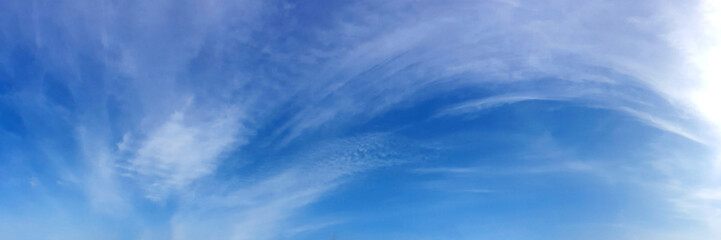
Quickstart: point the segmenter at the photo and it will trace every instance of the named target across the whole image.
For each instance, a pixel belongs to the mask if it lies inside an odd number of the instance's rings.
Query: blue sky
[[[650,239],[712,239],[721,237],[721,72],[716,64],[721,61],[721,5],[716,1],[533,1],[511,0],[465,1],[226,1],[9,1],[0,4],[0,239],[333,239]]]

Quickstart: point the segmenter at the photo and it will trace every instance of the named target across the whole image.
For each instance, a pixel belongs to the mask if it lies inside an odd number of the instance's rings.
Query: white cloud
[[[497,107],[504,105],[511,104],[528,101],[556,101],[565,99],[564,97],[558,96],[547,96],[531,95],[517,94],[515,95],[506,95],[494,96],[478,100],[471,101],[463,103],[457,105],[441,111],[437,116],[441,116],[455,114],[468,113],[487,109]]]
[[[618,110],[628,114],[635,117],[642,122],[648,125],[659,129],[665,131],[679,135],[693,141],[703,144],[708,144],[708,140],[706,140],[689,131],[679,124],[676,124],[662,119],[651,114],[639,111],[626,107],[619,107]]]
[[[564,172],[581,172],[598,170],[591,163],[579,161],[564,161],[562,162],[554,162],[543,165],[518,167],[495,167],[495,168],[486,166],[468,167],[440,167],[420,168],[412,169],[411,172],[417,174],[437,174],[460,175],[466,176],[483,175],[507,175],[530,174],[544,174]]]
[[[344,223],[347,220],[330,220],[332,221],[327,221],[310,223],[293,228],[289,231],[290,235],[311,231],[315,231],[321,229],[328,228],[328,227]]]
[[[193,119],[186,116],[187,112],[176,112],[164,123],[150,133],[137,150],[134,157],[127,162],[127,170],[139,179],[139,183],[146,189],[148,198],[155,200],[162,200],[167,194],[183,189],[197,179],[212,174],[219,163],[220,158],[223,153],[236,147],[242,142],[237,138],[243,129],[237,112],[233,110],[225,110],[200,119]]]
[[[80,184],[85,190],[93,210],[110,216],[119,217],[127,216],[132,214],[133,207],[129,201],[130,197],[122,186],[121,182],[117,174],[115,154],[105,144],[103,131],[89,127],[82,127],[77,130],[77,138],[80,144],[83,158],[85,163],[83,176],[83,180],[74,184]]]
[[[422,174],[444,173],[451,174],[477,173],[479,172],[479,169],[475,168],[463,167],[435,167],[431,168],[417,168],[412,170],[413,173]]]

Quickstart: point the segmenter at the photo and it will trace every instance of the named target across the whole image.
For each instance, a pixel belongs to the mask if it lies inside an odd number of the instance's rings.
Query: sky
[[[573,1],[486,0],[482,1],[379,0],[351,1],[156,0],[150,1],[0,0],[0,239],[214,239],[245,240],[325,239],[458,240],[499,239],[518,240],[557,239],[684,240],[721,238],[721,41],[721,2],[713,0]]]

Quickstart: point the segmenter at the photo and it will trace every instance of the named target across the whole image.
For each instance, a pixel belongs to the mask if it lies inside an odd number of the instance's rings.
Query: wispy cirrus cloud
[[[149,134],[139,145],[137,150],[129,155],[135,156],[128,161],[124,169],[132,177],[137,178],[140,184],[146,189],[148,198],[155,200],[163,200],[167,194],[177,191],[181,191],[195,180],[212,174],[219,163],[222,154],[243,144],[242,135],[246,133],[236,110],[225,110],[221,113],[217,113],[202,119],[193,119],[184,112],[177,112],[170,116],[170,119]]]
[[[118,219],[145,218],[140,209],[160,209],[160,222],[169,222],[164,230],[132,229],[126,232],[146,232],[149,238],[197,239],[273,239],[285,234],[326,226],[301,225],[289,219],[357,175],[386,166],[395,166],[407,159],[393,134],[415,134],[395,130],[426,120],[427,114],[385,115],[433,101],[426,111],[451,120],[461,115],[531,101],[574,103],[581,107],[621,112],[644,124],[712,148],[717,147],[718,115],[714,105],[718,91],[713,63],[717,52],[714,43],[699,42],[697,36],[714,35],[715,13],[706,14],[709,4],[697,6],[697,2],[656,1],[639,3],[592,1],[581,4],[561,0],[540,3],[531,1],[454,1],[442,4],[434,1],[373,1],[327,4],[278,1],[132,2],[9,2],[1,4],[8,13],[2,15],[0,90],[3,111],[1,143],[38,146],[48,155],[64,155],[45,169],[23,161],[30,173],[63,172],[42,177],[19,176],[47,185],[57,178],[66,187],[82,193],[94,210]],[[702,172],[703,183],[693,182],[691,176],[666,165],[662,180],[679,183],[662,196],[675,199],[678,207],[716,227],[717,207],[714,191],[719,173]],[[409,170],[416,175],[535,175],[598,170],[596,165],[579,160],[568,159],[489,170],[483,167],[450,164]],[[379,127],[369,121],[383,117],[392,127]],[[617,176],[628,173],[620,167],[603,169]],[[699,157],[689,161],[701,165],[718,160]],[[379,129],[389,132],[370,136],[362,134]],[[418,130],[420,138],[434,138],[433,134]],[[650,153],[657,167],[666,164]],[[703,29],[685,27],[700,21]],[[469,192],[484,192],[486,188],[472,187]],[[640,171],[637,165],[624,166]]]
[[[576,172],[593,171],[595,167],[589,163],[578,161],[568,161],[566,162],[555,163],[551,164],[538,166],[532,166],[516,168],[496,168],[479,166],[481,167],[442,167],[420,168],[412,169],[411,172],[417,174],[436,174],[459,175],[473,175],[477,176],[488,175],[498,175],[547,174],[562,172]]]
[[[506,95],[494,96],[478,100],[475,100],[463,103],[457,105],[441,111],[437,116],[441,116],[455,114],[469,113],[497,107],[504,105],[518,103],[528,101],[557,101],[565,99],[560,96],[543,96],[528,94],[516,94],[514,95]]]
[[[371,135],[357,138],[332,140],[319,145],[303,153],[296,159],[296,163],[277,170],[272,174],[255,173],[256,177],[251,177],[250,182],[244,181],[233,183],[218,183],[227,186],[225,191],[206,192],[207,190],[199,190],[203,195],[186,195],[185,205],[172,220],[173,237],[179,239],[194,239],[205,236],[211,236],[221,239],[272,239],[287,235],[293,235],[306,228],[320,228],[334,224],[332,223],[313,226],[288,221],[304,206],[311,204],[349,179],[355,174],[383,167],[393,166],[406,161],[407,156],[390,147],[393,143],[382,135]]]

